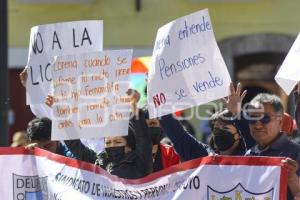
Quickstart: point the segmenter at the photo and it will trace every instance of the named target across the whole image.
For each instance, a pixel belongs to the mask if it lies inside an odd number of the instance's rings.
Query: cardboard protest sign
[[[28,78],[26,88],[27,88],[26,99],[27,105],[32,104],[43,104],[47,95],[50,93],[50,84],[52,80],[51,71],[51,63],[53,62],[54,56],[64,55],[96,51],[101,51],[103,46],[103,21],[90,20],[92,21],[81,21],[61,23],[36,26],[31,29],[28,60],[27,66],[28,66],[27,70]]]
[[[110,175],[104,170],[89,163],[83,162],[58,155],[41,149],[35,148],[33,153],[20,148],[0,148],[0,163],[2,167],[0,177],[0,182],[4,187],[0,187],[0,191],[2,199],[33,199],[88,200],[97,200],[101,199],[110,200],[116,199],[125,200],[131,199],[142,200],[173,200],[177,199],[198,200],[255,200],[285,200],[287,196],[287,170],[281,163],[282,158],[268,157],[240,157],[236,156],[232,157],[204,157],[187,162],[165,169],[141,179],[129,180]]]
[[[228,71],[220,52],[215,39],[209,14],[207,9],[200,11],[178,19],[165,25],[158,30],[152,57],[152,67],[149,74],[148,83],[148,107],[151,118],[165,115],[180,110],[190,108],[194,106],[203,104],[220,98],[228,95],[228,87],[231,81]]]
[[[52,131],[52,140],[63,140],[83,138],[98,138],[106,136],[112,136],[127,135],[128,131],[128,126],[130,107],[130,101],[129,97],[126,93],[130,84],[129,79],[132,54],[132,50],[116,50],[112,51],[105,51],[56,57],[55,61],[52,68],[54,96]]]
[[[288,54],[285,59],[275,77],[276,81],[288,96],[300,79],[300,35],[299,33]]]

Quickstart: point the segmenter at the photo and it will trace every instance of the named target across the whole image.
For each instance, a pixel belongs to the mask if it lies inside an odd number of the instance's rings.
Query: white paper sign
[[[128,129],[130,106],[130,98],[126,93],[130,84],[129,79],[132,55],[132,50],[114,50],[64,56],[57,57],[52,68],[54,95],[55,102],[53,107],[52,140],[63,140],[83,138],[98,138],[106,136],[112,136],[127,135]]]
[[[0,151],[0,161],[1,167],[0,180],[2,187],[0,187],[1,199],[6,200],[30,199],[57,200],[127,200],[131,199],[140,200],[231,200],[282,200],[286,199],[287,182],[287,171],[281,164],[281,158],[260,157],[223,157],[215,159],[211,157],[206,157],[187,162],[158,172],[141,179],[130,180],[118,178],[107,174],[104,170],[97,167],[92,164],[61,156],[39,149],[35,149],[33,156],[21,149],[3,148]]]
[[[215,100],[228,95],[228,87],[231,81],[227,68],[221,55],[215,39],[209,14],[207,9],[200,11],[178,19],[165,25],[158,30],[152,57],[152,67],[149,74],[148,83],[148,107],[151,118],[161,116],[172,113],[176,111],[189,108]]]
[[[288,54],[285,59],[275,77],[276,81],[288,96],[300,79],[300,35],[299,33]]]
[[[28,67],[27,72],[28,74],[26,100],[27,105],[32,104],[43,104],[47,95],[50,93],[50,85],[52,80],[51,71],[51,63],[53,62],[54,56],[74,54],[95,51],[101,51],[103,46],[103,21],[92,20],[90,21],[79,21],[36,26],[31,29],[28,61],[27,65]]]

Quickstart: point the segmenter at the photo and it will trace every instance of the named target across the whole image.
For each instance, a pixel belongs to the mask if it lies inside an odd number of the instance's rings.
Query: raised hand
[[[231,82],[230,87],[230,93],[228,97],[227,98],[223,98],[223,102],[224,102],[228,110],[235,115],[239,113],[240,113],[241,109],[241,105],[243,100],[246,95],[247,91],[246,90],[241,93],[242,89],[242,87],[240,83],[237,84],[236,89],[235,88],[233,84]]]
[[[139,112],[137,107],[137,103],[139,100],[140,99],[140,95],[138,91],[132,89],[128,89],[126,93],[130,96],[131,100],[131,107],[133,116],[138,116],[138,112]]]

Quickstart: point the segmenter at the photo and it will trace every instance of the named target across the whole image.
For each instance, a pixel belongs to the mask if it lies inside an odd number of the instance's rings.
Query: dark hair
[[[263,104],[270,104],[273,108],[276,114],[278,114],[283,115],[284,109],[280,98],[277,96],[273,94],[263,93],[259,93],[261,94],[256,95],[250,102],[252,105],[258,102],[258,103]]]
[[[46,140],[50,140],[51,138],[51,131],[52,121],[48,118],[44,117],[42,118],[36,118],[32,120],[28,123],[27,132],[27,136],[30,141],[35,140],[39,141]]]
[[[224,111],[218,111],[213,114],[212,115],[209,120],[209,125],[211,129],[212,130],[213,130],[214,124],[216,121],[220,121],[226,124],[230,124],[235,126],[234,119],[234,115],[233,117],[232,113],[227,110],[222,110]]]

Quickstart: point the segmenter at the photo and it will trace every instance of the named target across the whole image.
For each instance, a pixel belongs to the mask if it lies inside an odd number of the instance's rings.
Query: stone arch
[[[258,33],[256,34],[252,34],[225,39],[218,42],[219,47],[233,81],[240,81],[247,88],[253,88],[257,87],[258,91],[265,90],[271,93],[274,93],[281,97],[284,103],[285,107],[290,109],[292,105],[287,105],[293,101],[288,101],[288,98],[274,80],[274,76],[292,45],[295,39],[293,35],[269,33]]]

